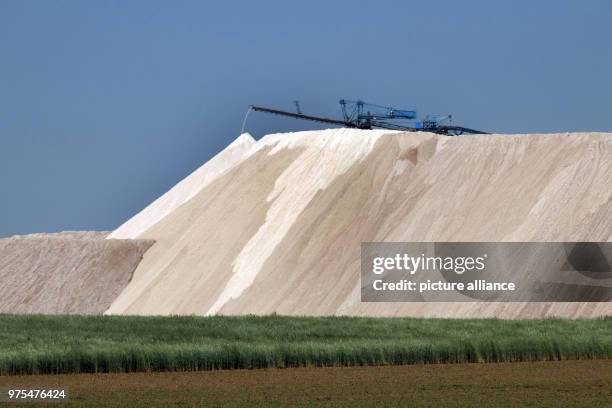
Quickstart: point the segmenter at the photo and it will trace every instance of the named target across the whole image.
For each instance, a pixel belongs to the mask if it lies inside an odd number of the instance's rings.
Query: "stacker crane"
[[[417,120],[417,114],[415,110],[406,110],[367,103],[361,100],[353,101],[341,99],[340,102],[343,118],[335,119],[303,114],[299,106],[299,101],[294,101],[298,112],[291,112],[275,109],[251,105],[247,114],[251,111],[261,112],[279,115],[305,120],[345,127],[363,129],[379,128],[414,132],[421,131],[454,136],[466,134],[489,134],[485,132],[460,126],[451,125],[452,116],[448,115],[427,115],[423,121]]]

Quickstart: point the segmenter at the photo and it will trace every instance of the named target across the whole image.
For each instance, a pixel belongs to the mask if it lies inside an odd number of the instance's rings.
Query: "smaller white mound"
[[[243,133],[223,150],[176,185],[110,234],[106,239],[135,239],[181,205],[190,199],[213,181],[248,155],[252,147],[255,143],[255,139],[248,133]]]

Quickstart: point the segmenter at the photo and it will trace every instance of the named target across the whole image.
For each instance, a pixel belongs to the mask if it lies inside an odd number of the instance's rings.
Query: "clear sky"
[[[339,116],[338,98],[357,99],[404,108],[415,108],[421,113],[452,113],[456,124],[499,132],[612,131],[612,2],[608,0],[458,1],[139,1],[0,1],[0,236],[41,231],[113,229],[194,170],[238,136],[247,105],[252,104],[292,109],[291,101],[299,98],[304,112]],[[252,114],[247,129],[256,137],[272,132],[313,128],[314,124]]]

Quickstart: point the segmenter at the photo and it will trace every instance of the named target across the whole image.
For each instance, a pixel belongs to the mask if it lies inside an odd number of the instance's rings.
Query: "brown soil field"
[[[463,407],[484,406],[507,407],[525,406],[534,407],[612,407],[612,360],[607,360],[522,363],[454,364],[337,368],[316,368],[218,371],[206,372],[35,376],[0,376],[0,388],[15,387],[68,387],[72,404],[77,406],[144,407],[189,406],[316,406],[351,407],[360,406]]]

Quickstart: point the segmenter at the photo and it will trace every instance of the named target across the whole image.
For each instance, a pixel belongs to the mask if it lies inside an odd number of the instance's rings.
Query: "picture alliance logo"
[[[420,271],[451,271],[459,275],[471,271],[482,271],[486,269],[486,261],[489,255],[485,253],[481,256],[477,257],[451,257],[427,256],[424,254],[415,257],[408,254],[397,254],[391,257],[377,257],[373,258],[372,273],[379,275],[387,271],[404,271],[412,275]]]

